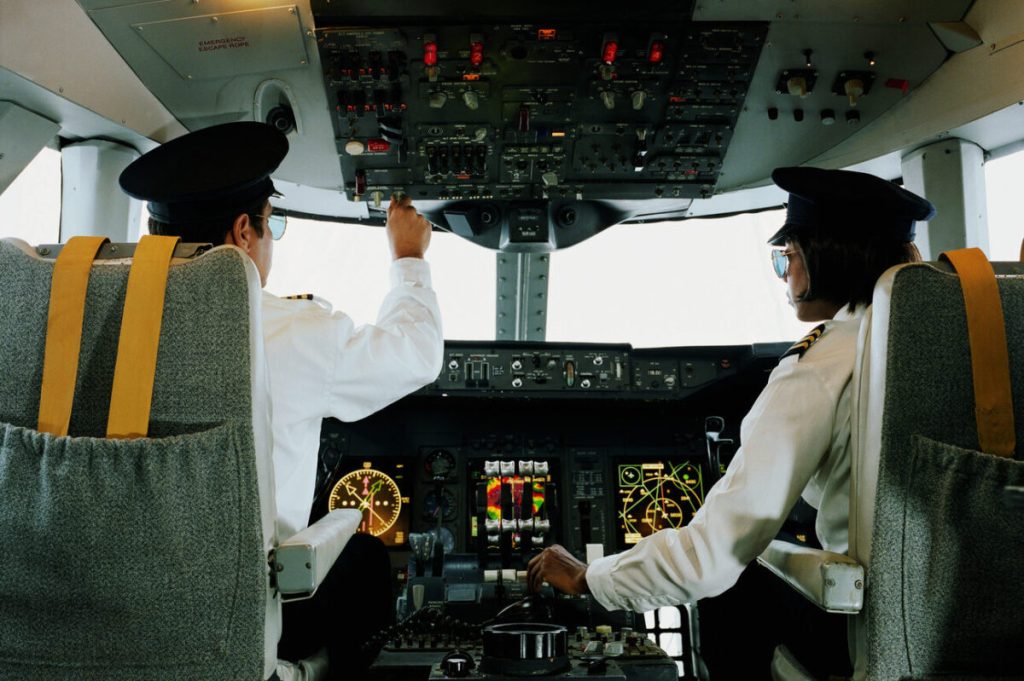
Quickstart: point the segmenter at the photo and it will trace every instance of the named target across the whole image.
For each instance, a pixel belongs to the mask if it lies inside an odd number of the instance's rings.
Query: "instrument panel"
[[[629,345],[451,342],[446,343],[443,368],[435,383],[379,413],[355,423],[324,421],[313,520],[333,508],[359,508],[365,515],[359,530],[379,536],[399,556],[416,550],[409,536],[429,534],[426,550],[439,542],[448,554],[474,554],[483,565],[522,567],[537,550],[553,543],[563,544],[582,559],[595,544],[605,553],[623,550],[658,530],[685,526],[699,509],[709,489],[721,473],[723,434],[735,430],[786,345],[633,350]]]

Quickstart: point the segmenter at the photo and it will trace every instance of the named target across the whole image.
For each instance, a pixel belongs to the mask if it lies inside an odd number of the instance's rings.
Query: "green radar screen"
[[[617,521],[617,534],[620,547],[636,544],[640,539],[663,529],[683,527],[691,520],[703,503],[704,497],[704,484],[702,471],[699,465],[688,461],[665,461],[619,463],[617,467],[617,488],[618,498]]]

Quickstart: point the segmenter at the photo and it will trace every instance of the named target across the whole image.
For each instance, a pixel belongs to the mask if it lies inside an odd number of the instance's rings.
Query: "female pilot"
[[[800,496],[817,510],[815,533],[824,549],[840,553],[848,551],[850,452],[850,387],[858,329],[878,277],[891,266],[921,259],[913,242],[915,221],[930,219],[935,210],[929,202],[883,179],[862,173],[811,168],[780,168],[772,173],[773,182],[790,193],[785,224],[770,240],[775,273],[787,284],[787,295],[800,321],[823,321],[784,355],[741,425],[741,446],[722,479],[709,492],[702,507],[687,527],[658,531],[627,551],[583,564],[561,547],[552,545],[529,563],[529,585],[535,590],[544,580],[566,594],[591,593],[605,608],[640,612],[715,596],[733,587],[747,566],[769,545]],[[746,612],[757,611],[764,604],[747,602]],[[731,644],[744,648],[743,639],[732,633]],[[767,675],[768,661],[764,660],[759,672]]]

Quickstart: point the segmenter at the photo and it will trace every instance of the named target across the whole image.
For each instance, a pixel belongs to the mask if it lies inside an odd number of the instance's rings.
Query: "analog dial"
[[[377,536],[381,535],[389,530],[399,517],[402,505],[401,493],[396,482],[385,473],[372,469],[361,469],[350,473],[341,478],[332,489],[328,503],[329,510],[352,508],[360,510],[363,515],[359,531]]]
[[[456,464],[455,459],[451,452],[445,449],[436,449],[426,456],[424,463],[424,467],[427,475],[435,479],[445,479],[453,474]]]

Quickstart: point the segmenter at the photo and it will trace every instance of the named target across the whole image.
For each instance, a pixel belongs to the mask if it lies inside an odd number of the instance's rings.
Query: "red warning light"
[[[424,42],[424,48],[423,61],[425,66],[436,66],[438,59],[438,50],[436,42]]]
[[[476,41],[471,44],[470,51],[470,61],[473,66],[477,67],[481,65],[483,61],[483,53],[484,47],[482,42]]]
[[[648,61],[652,64],[657,64],[662,62],[664,55],[664,43],[661,41],[653,41],[650,46],[648,54]]]
[[[371,152],[387,152],[390,148],[390,144],[388,141],[381,139],[372,139],[367,142],[367,150]]]
[[[885,82],[885,87],[900,90],[905,96],[909,90],[909,81],[905,79],[891,78]]]
[[[557,39],[557,29],[549,28],[542,28],[537,30],[537,39],[541,41],[548,40],[553,40]]]
[[[614,40],[606,40],[602,49],[602,58],[603,62],[609,65],[613,64],[616,58],[618,46],[617,42]]]

